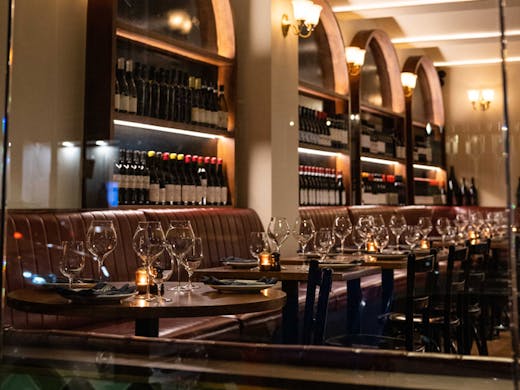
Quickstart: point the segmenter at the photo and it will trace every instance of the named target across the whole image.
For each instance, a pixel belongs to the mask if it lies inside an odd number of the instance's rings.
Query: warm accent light
[[[313,155],[325,156],[330,157],[337,157],[341,154],[336,152],[331,152],[319,150],[312,149],[299,147],[297,152],[301,153]]]
[[[376,158],[362,156],[361,158],[360,156],[361,161],[366,162],[384,165],[396,165],[399,163],[395,161],[394,161]]]
[[[440,167],[424,165],[420,164],[413,164],[413,168],[418,169],[424,170],[437,171],[441,171],[441,169]]]
[[[349,74],[352,76],[356,76],[360,74],[361,68],[364,63],[365,56],[366,50],[354,46],[350,46],[345,48],[345,52],[347,63]]]
[[[289,29],[292,29],[293,33],[303,38],[309,38],[318,23],[322,7],[309,0],[293,0],[292,3],[294,19],[296,21],[291,22],[287,14],[282,15],[282,31],[284,36],[287,36]]]
[[[471,103],[474,110],[480,109],[481,111],[485,111],[489,109],[491,103],[494,99],[494,91],[491,89],[485,89],[481,90],[468,90],[467,92],[468,98]]]
[[[461,66],[476,65],[497,64],[501,63],[502,59],[498,57],[494,57],[496,58],[478,59],[463,60],[453,61],[438,61],[434,62],[434,67],[444,67]],[[520,62],[520,56],[515,57],[509,57],[504,60],[508,63],[513,62]]]
[[[222,138],[221,136],[216,135],[207,133],[191,131],[187,130],[172,128],[160,126],[147,124],[138,122],[134,122],[121,120],[115,120],[112,122],[116,125],[130,127],[145,129],[159,131],[172,133],[189,136],[203,138],[213,139]]]
[[[414,88],[415,88],[417,79],[417,75],[413,73],[409,72],[402,72],[401,75],[401,80],[403,88],[404,93],[406,98],[410,98],[412,96]]]

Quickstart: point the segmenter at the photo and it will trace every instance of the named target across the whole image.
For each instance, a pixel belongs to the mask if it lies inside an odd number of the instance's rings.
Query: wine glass
[[[382,253],[383,253],[385,247],[388,245],[389,241],[389,234],[388,229],[384,226],[380,227],[375,228],[374,233],[374,242],[376,246],[377,249]]]
[[[85,266],[85,262],[84,241],[62,241],[62,255],[59,264],[59,270],[64,276],[68,278],[69,290],[72,286],[73,279],[79,275]]]
[[[459,242],[464,243],[465,239],[465,236],[464,231],[465,233],[467,226],[468,228],[469,221],[467,215],[462,213],[458,213],[455,218],[453,222],[457,228],[458,232],[458,234]]]
[[[380,214],[378,214],[373,216],[373,225],[376,227],[382,227],[386,226],[385,223],[383,216]]]
[[[156,257],[150,264],[149,274],[153,282],[157,285],[158,293],[158,299],[159,303],[165,301],[167,302],[172,300],[169,298],[164,298],[162,293],[163,289],[163,285],[166,281],[170,279],[173,274],[174,270],[174,262],[172,258],[167,254],[162,253],[161,255]]]
[[[141,221],[138,225],[133,237],[133,248],[134,250],[141,260],[147,272],[149,281],[151,275],[150,270],[154,261],[163,253],[165,246],[165,237],[160,222],[156,221],[146,221],[148,222]],[[155,299],[150,293],[149,282],[146,285],[146,294],[144,298],[147,302]]]
[[[341,254],[345,253],[344,252],[344,244],[345,240],[352,232],[352,224],[350,220],[347,216],[336,216],[333,225],[333,229],[335,236],[339,238],[341,243],[340,250]]]
[[[267,234],[264,232],[251,232],[249,240],[249,250],[251,255],[259,262],[259,257],[260,253],[265,252],[263,251],[269,250],[269,246]]]
[[[268,227],[267,231],[268,237],[272,240],[275,245],[275,252],[280,253],[280,249],[282,245],[288,237],[290,233],[290,227],[285,217],[271,217]]]
[[[176,260],[178,273],[177,282],[177,286],[169,289],[181,293],[180,281],[181,265],[184,267],[185,257],[190,250],[193,244],[193,240],[195,236],[190,221],[186,220],[171,220],[166,235],[166,248],[171,258]]]
[[[421,239],[422,233],[419,227],[415,225],[407,225],[403,233],[404,235],[405,242],[410,246],[410,251],[411,249],[412,253],[415,247]]]
[[[309,218],[302,218],[298,217],[295,221],[292,232],[293,235],[300,245],[302,250],[300,254],[305,255],[305,250],[308,244],[312,239],[315,235],[316,231],[313,221]]]
[[[362,237],[363,237],[365,245],[365,247],[370,239],[371,239],[374,226],[373,224],[374,220],[375,219],[371,216],[363,216],[358,219],[358,221],[357,226],[356,226],[358,234]]]
[[[357,250],[354,254],[355,255],[362,255],[361,247],[365,244],[365,239],[356,228],[352,233],[351,237],[353,244],[356,246]]]
[[[423,240],[427,240],[428,235],[430,234],[433,229],[433,226],[430,218],[428,217],[420,217],[417,226],[418,226],[421,233],[422,237]]]
[[[192,240],[191,248],[186,255],[184,260],[183,265],[188,275],[188,281],[187,285],[183,286],[183,289],[190,291],[194,289],[200,288],[200,286],[192,284],[191,279],[195,270],[199,267],[203,259],[203,252],[202,239],[199,237],[194,237]]]
[[[450,220],[446,217],[440,217],[436,222],[436,228],[437,232],[441,235],[441,243],[443,250],[445,247],[445,241],[449,226],[451,226]]]
[[[320,261],[324,261],[327,255],[332,247],[334,243],[334,237],[331,229],[327,228],[320,228],[316,234],[315,240],[318,251],[321,255]]]
[[[94,256],[94,260],[97,262],[99,279],[100,281],[108,277],[108,273],[104,274],[103,269],[104,262],[106,258],[115,248],[117,244],[117,235],[112,221],[108,220],[93,220],[90,224],[86,238],[86,245],[89,252]]]
[[[396,244],[395,246],[396,250],[399,250],[399,243],[401,234],[403,233],[407,225],[407,224],[406,220],[404,216],[400,214],[395,214],[390,218],[389,225],[390,229],[392,233],[395,236],[396,240]]]

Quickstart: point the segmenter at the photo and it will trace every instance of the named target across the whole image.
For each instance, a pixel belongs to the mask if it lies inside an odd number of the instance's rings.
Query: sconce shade
[[[474,110],[480,109],[481,111],[485,111],[490,108],[490,104],[494,99],[494,91],[491,89],[485,89],[481,90],[468,90],[467,93],[468,99],[472,105]]]
[[[413,90],[415,88],[417,79],[417,75],[413,73],[409,72],[402,72],[401,75],[401,80],[403,87],[412,89]]]
[[[485,89],[483,90],[482,91],[482,98],[484,101],[488,101],[491,102],[494,100],[494,91],[491,89]]]
[[[285,13],[282,17],[282,32],[285,37],[291,28],[294,33],[300,37],[305,38],[309,37],[319,22],[322,6],[315,4],[310,0],[293,0],[292,3],[294,19],[293,23]]]
[[[358,66],[362,66],[364,62],[365,56],[366,51],[365,50],[358,47],[352,46],[350,46],[345,49],[345,53],[347,61],[347,62]]]
[[[294,19],[297,20],[306,20],[306,19],[308,12],[308,7],[313,4],[312,1],[308,0],[293,0],[292,3]]]

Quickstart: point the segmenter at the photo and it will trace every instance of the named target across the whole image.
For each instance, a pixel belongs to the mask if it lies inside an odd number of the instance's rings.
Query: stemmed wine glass
[[[380,227],[376,227],[374,230],[374,242],[376,246],[377,249],[382,253],[383,253],[385,247],[388,245],[389,241],[389,234],[388,229],[384,226]]]
[[[357,229],[355,230],[354,230],[351,236],[352,241],[355,246],[356,246],[357,250],[354,254],[355,255],[362,255],[361,247],[365,244],[365,240],[364,238]]]
[[[441,243],[443,250],[445,247],[445,242],[446,236],[448,232],[449,227],[451,226],[450,221],[447,217],[442,217],[436,220],[436,228],[437,232],[441,235]]]
[[[324,261],[327,255],[332,247],[334,243],[334,237],[331,229],[327,228],[320,228],[316,234],[315,240],[318,252],[321,254],[320,261]]]
[[[167,254],[162,253],[161,255],[156,257],[152,262],[150,268],[149,274],[154,282],[157,286],[158,290],[158,297],[159,303],[164,301],[168,302],[172,299],[163,297],[162,291],[164,283],[170,279],[173,274],[174,270],[174,262],[172,258]]]
[[[182,288],[188,291],[199,288],[201,286],[192,284],[191,279],[195,270],[199,267],[203,259],[203,248],[202,241],[201,237],[194,237],[192,240],[191,248],[186,255],[184,260],[183,265],[188,275],[188,283]]]
[[[117,244],[117,235],[112,221],[108,220],[93,220],[90,224],[86,238],[86,245],[89,252],[94,256],[94,260],[97,262],[99,279],[100,281],[108,277],[108,273],[104,278],[103,268],[104,262],[106,258],[115,248]]]
[[[260,253],[265,252],[263,251],[269,250],[269,244],[267,234],[264,232],[251,232],[249,240],[249,251],[253,258],[257,260],[259,265],[259,257]]]
[[[68,278],[69,289],[72,289],[72,284],[74,277],[77,277],[83,269],[85,265],[85,258],[84,245],[83,241],[62,241],[62,255],[59,263],[59,267],[60,271],[64,276]]]
[[[348,235],[352,234],[352,224],[350,220],[347,216],[336,216],[333,225],[333,229],[335,236],[339,238],[341,243],[340,250],[341,254],[345,253],[344,252],[344,243]]]
[[[427,240],[428,235],[430,234],[433,229],[433,226],[430,218],[428,217],[420,217],[417,225],[421,233],[422,238],[423,240]]]
[[[293,235],[300,245],[302,250],[300,254],[305,255],[305,250],[308,244],[313,238],[316,232],[316,230],[312,219],[308,218],[302,218],[298,217],[295,221],[292,232]]]
[[[453,222],[457,228],[458,232],[458,242],[460,243],[464,243],[465,239],[465,233],[467,226],[468,228],[469,221],[467,215],[462,213],[458,213],[455,218]]]
[[[413,252],[415,247],[421,239],[422,233],[419,227],[415,225],[407,225],[404,231],[404,238],[406,243],[410,246],[410,250]]]
[[[148,278],[150,281],[152,265],[155,260],[163,253],[165,245],[165,237],[160,222],[156,221],[143,221],[138,224],[137,229],[133,237],[133,249],[140,258],[147,272]],[[150,293],[150,284],[149,281],[146,285],[146,294],[143,298],[147,301],[151,301],[155,299]]]
[[[358,220],[356,228],[359,235],[364,238],[365,247],[367,246],[368,242],[372,237],[374,225],[374,220],[372,216],[361,216]]]
[[[272,240],[275,245],[275,252],[280,253],[280,249],[282,245],[288,237],[290,233],[290,227],[285,217],[271,217],[268,227],[267,231],[268,237]]]
[[[399,249],[399,243],[401,234],[403,233],[406,228],[407,224],[406,220],[404,216],[400,214],[395,214],[390,218],[389,225],[391,231],[394,235],[396,239],[396,243],[395,247],[398,252]]]
[[[176,259],[177,263],[178,276],[177,279],[177,286],[169,289],[181,293],[180,276],[181,265],[184,266],[186,256],[193,246],[193,240],[195,237],[190,221],[186,220],[174,220],[170,222],[169,227],[166,233],[166,248],[172,259]]]

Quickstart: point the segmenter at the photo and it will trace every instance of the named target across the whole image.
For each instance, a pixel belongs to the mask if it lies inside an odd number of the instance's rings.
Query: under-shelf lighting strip
[[[440,171],[441,169],[440,167],[432,166],[417,164],[413,164],[413,168],[417,169],[433,171]]]
[[[334,157],[338,157],[340,154],[341,153],[325,151],[312,149],[299,147],[298,150],[299,153],[303,153],[307,154],[323,156]]]
[[[397,165],[398,163],[399,162],[389,160],[381,159],[377,158],[367,157],[362,156],[360,159],[362,160],[360,161],[366,162],[384,165]]]
[[[128,121],[114,119],[114,125],[138,128],[159,131],[172,133],[194,137],[204,138],[209,139],[217,139],[222,137],[218,135],[181,129],[160,126]]]

